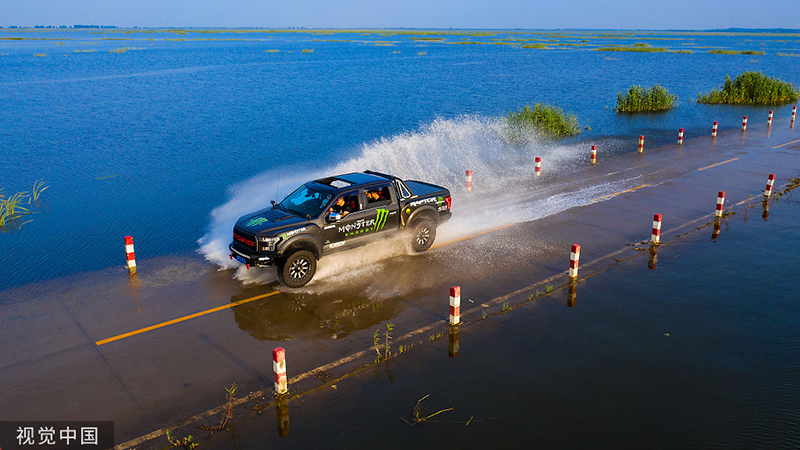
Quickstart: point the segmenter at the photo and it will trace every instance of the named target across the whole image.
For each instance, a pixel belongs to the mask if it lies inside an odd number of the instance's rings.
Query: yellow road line
[[[431,249],[442,247],[448,245],[458,242],[470,239],[481,235],[490,233],[506,228],[513,226],[515,224],[509,224],[498,227],[485,231],[461,238],[455,240],[432,246]]]
[[[724,164],[734,161],[738,160],[740,158],[735,158],[715,164],[698,169],[698,171],[701,171],[718,166]]]
[[[776,149],[785,146],[795,143],[800,142],[800,140],[796,140],[794,141],[788,142],[784,144],[779,145],[771,148],[772,149]]]
[[[611,194],[593,199],[593,200],[590,201],[593,202],[597,201],[623,194],[624,193],[632,192],[639,189],[646,187],[651,186],[650,184],[645,184],[640,186],[623,191],[616,193]]]
[[[222,310],[278,294],[278,291],[274,291],[269,293],[234,302],[229,304],[186,316],[134,331],[106,339],[98,341],[94,344],[98,346],[115,341],[156,329],[205,315]]]

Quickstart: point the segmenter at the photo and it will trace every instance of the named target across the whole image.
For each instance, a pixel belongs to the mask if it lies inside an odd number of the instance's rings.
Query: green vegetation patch
[[[644,43],[636,43],[630,46],[619,46],[615,45],[602,47],[600,47],[594,50],[599,51],[608,51],[631,52],[638,52],[655,53],[666,52],[669,50],[667,48],[659,47],[652,47],[648,44]]]
[[[727,74],[726,80],[721,89],[713,89],[710,93],[698,95],[697,102],[706,104],[767,105],[778,105],[797,101],[800,96],[800,91],[794,84],[770,77],[758,72],[748,72],[741,73],[733,82]]]
[[[663,87],[656,85],[649,89],[634,85],[625,93],[618,93],[615,111],[620,112],[650,112],[665,111],[671,109],[677,105],[677,96],[671,94]]]
[[[541,43],[537,43],[529,44],[531,43],[527,44],[524,44],[520,47],[526,49],[547,49],[547,46]]]
[[[507,140],[514,145],[522,145],[530,141],[530,137],[541,136],[549,138],[560,138],[579,134],[580,130],[576,117],[572,114],[566,114],[559,108],[553,106],[536,103],[532,108],[527,105],[522,109],[509,113],[508,120]]]
[[[34,212],[33,207],[39,206],[41,193],[49,187],[42,181],[37,181],[34,184],[31,192],[17,192],[13,196],[7,197],[2,193],[2,188],[0,188],[0,232],[8,232],[14,228],[18,228],[31,221],[21,222],[26,216]]]
[[[757,51],[747,50],[741,51],[731,50],[713,49],[708,51],[708,53],[713,54],[736,55],[763,55],[766,53],[763,51]]]

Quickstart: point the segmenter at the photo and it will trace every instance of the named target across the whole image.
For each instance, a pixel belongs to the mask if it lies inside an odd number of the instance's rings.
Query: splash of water
[[[578,157],[576,149],[568,146],[548,145],[534,138],[528,140],[532,143],[524,148],[511,147],[504,139],[505,120],[471,116],[455,119],[437,119],[419,129],[364,144],[354,157],[337,165],[282,169],[266,172],[229,188],[230,200],[212,211],[208,233],[199,240],[201,253],[210,261],[225,269],[238,268],[235,277],[246,282],[271,282],[276,280],[275,270],[247,270],[239,263],[230,261],[228,246],[233,226],[240,216],[267,206],[274,192],[279,199],[305,181],[337,174],[373,170],[393,174],[404,179],[415,179],[445,186],[450,190],[453,198],[453,219],[440,228],[436,242],[444,242],[498,226],[537,219],[575,206],[586,204],[612,185],[605,183],[566,193],[531,182],[535,157],[541,157],[549,174],[564,174]],[[357,266],[369,271],[372,265],[386,258],[407,252],[405,245],[373,245],[324,258],[315,280],[341,275],[339,268]],[[467,168],[474,173],[473,192],[466,192],[464,175]]]

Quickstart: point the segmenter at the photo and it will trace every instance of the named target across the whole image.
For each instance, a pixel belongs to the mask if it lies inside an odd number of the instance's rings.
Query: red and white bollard
[[[541,159],[540,157],[536,157],[535,160],[535,174],[536,176],[540,176],[541,174]]]
[[[596,145],[592,145],[591,148],[591,154],[590,159],[592,164],[595,164],[596,162],[597,150],[597,146]]]
[[[720,191],[719,190],[716,204],[715,217],[720,218],[718,217],[722,217],[725,198],[725,193],[724,191]]]
[[[276,393],[280,395],[288,393],[288,381],[286,371],[285,350],[281,347],[276,347],[272,353],[273,361],[274,383]]]
[[[569,273],[568,274],[569,278],[577,278],[580,253],[580,245],[576,244],[573,244],[571,249]]]
[[[764,193],[764,197],[769,197],[771,194],[775,178],[775,174],[769,174],[768,179]]]
[[[460,286],[455,286],[450,288],[450,310],[449,321],[450,325],[456,325],[460,323]]]
[[[126,251],[127,267],[130,275],[136,274],[136,269],[135,254],[134,249],[133,240],[131,236],[125,236],[125,247]]]
[[[717,136],[718,122],[716,121],[713,122],[712,131],[712,137],[716,137]]]
[[[797,110],[797,106],[793,106],[791,116],[791,122],[794,122],[796,117]]]
[[[771,126],[772,124],[773,115],[773,111],[771,110],[769,111],[768,120],[768,126]]]
[[[743,118],[742,125],[742,131],[746,131],[747,125],[747,117],[746,114]]]
[[[466,170],[466,175],[465,175],[467,190],[468,192],[472,190],[472,170]]]
[[[678,144],[683,144],[683,141],[684,129],[682,128],[679,129],[678,138]]]
[[[639,138],[638,149],[638,153],[643,153],[644,140],[644,136],[640,134]]]
[[[660,234],[661,230],[662,214],[655,214],[653,220],[652,232],[651,237],[651,243],[656,244],[660,243]]]

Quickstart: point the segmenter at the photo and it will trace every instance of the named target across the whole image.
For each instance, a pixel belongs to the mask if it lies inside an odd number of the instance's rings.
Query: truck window
[[[366,190],[365,192],[366,196],[366,208],[372,208],[376,207],[383,206],[391,202],[391,196],[390,192],[389,185],[386,185],[375,188]]]

